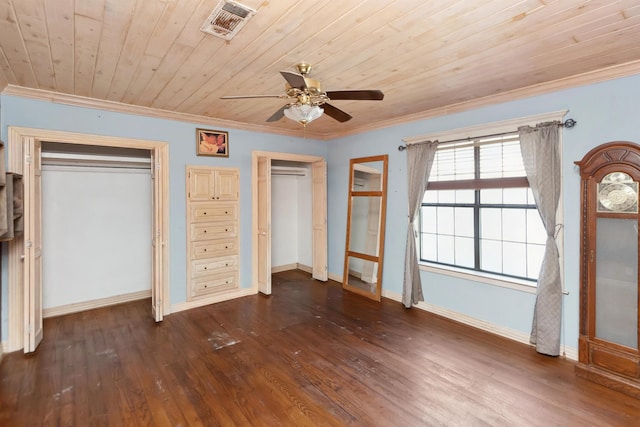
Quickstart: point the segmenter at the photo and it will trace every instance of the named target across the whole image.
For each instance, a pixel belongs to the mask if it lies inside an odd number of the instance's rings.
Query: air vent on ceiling
[[[201,30],[207,33],[230,41],[257,11],[232,0],[221,0],[202,26]]]

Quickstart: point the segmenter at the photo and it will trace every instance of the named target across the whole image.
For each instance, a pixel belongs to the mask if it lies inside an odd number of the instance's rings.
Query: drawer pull
[[[205,233],[208,231],[205,229],[204,232]]]
[[[207,214],[206,210],[203,214],[203,215],[207,215]]]
[[[225,246],[225,249],[228,249],[228,246]]]
[[[228,229],[225,229],[225,232],[228,232]]]
[[[228,211],[225,211],[225,214],[228,214]]]
[[[204,270],[207,270],[207,267],[205,265]]]
[[[206,252],[207,252],[207,249],[205,247],[203,251]]]
[[[230,265],[227,263],[224,265],[228,267]]]

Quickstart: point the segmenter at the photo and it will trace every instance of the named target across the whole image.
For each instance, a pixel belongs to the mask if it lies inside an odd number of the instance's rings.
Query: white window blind
[[[438,148],[428,182],[451,181],[516,177],[525,177],[526,175],[521,155],[518,134],[514,133],[505,136],[488,138],[481,138],[474,140],[448,144]],[[479,163],[476,177],[475,149],[479,150]]]

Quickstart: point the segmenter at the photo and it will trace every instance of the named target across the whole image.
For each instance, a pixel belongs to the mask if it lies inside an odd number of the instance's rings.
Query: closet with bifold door
[[[152,191],[151,158],[149,150],[43,142],[41,160],[42,220],[42,305],[44,318],[137,299],[151,297],[151,252],[149,248],[149,238],[152,225]]]
[[[271,163],[271,225],[272,229],[271,250],[271,272],[275,273],[283,271],[298,269],[311,273],[313,262],[312,256],[313,250],[312,199],[311,164],[299,162],[273,159]]]

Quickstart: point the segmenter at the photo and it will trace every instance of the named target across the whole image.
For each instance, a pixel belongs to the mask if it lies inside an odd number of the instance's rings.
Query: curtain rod
[[[481,135],[481,136],[461,138],[452,140],[442,141],[427,141],[415,143],[417,144],[433,142],[437,142],[439,144],[451,143],[455,142],[470,141],[481,138],[485,138],[501,136],[512,134],[518,131],[512,131],[508,132],[504,132],[486,135]],[[564,122],[557,123],[559,127],[572,128],[578,123],[572,119],[568,119]],[[401,145],[397,147],[399,151],[404,151],[408,147],[405,145]]]

